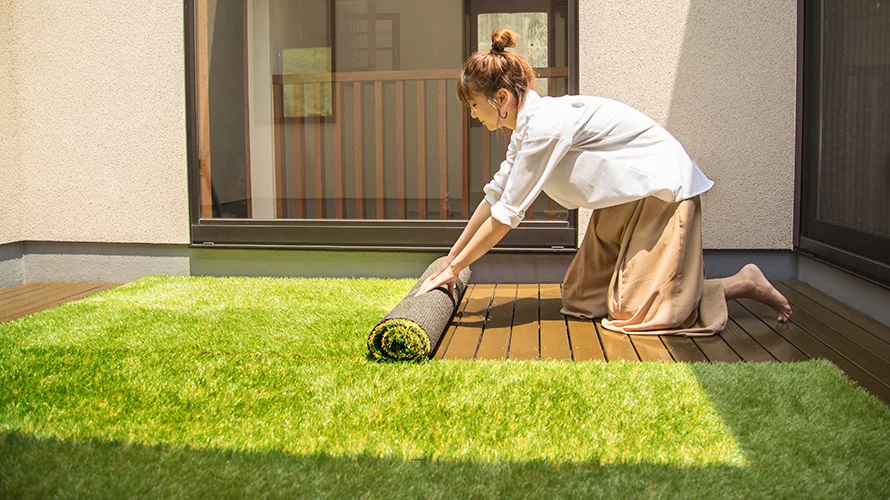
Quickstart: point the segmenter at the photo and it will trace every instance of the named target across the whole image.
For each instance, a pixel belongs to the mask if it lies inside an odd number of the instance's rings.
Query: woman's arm
[[[446,259],[445,265],[450,264],[461,252],[467,245],[482,225],[490,216],[491,205],[484,198],[477,207],[465,228],[458,239],[453,245]]]
[[[489,202],[483,199],[477,207],[465,228],[450,250],[445,261],[440,268],[426,280],[428,282],[437,278],[444,271],[449,268],[451,264],[458,256],[471,240],[481,226],[490,216],[490,210],[491,206]],[[422,290],[416,294],[419,295],[436,287]]]
[[[483,223],[479,229],[466,246],[450,264],[455,276],[463,269],[471,264],[487,253],[491,249],[510,231],[511,227],[498,221],[492,217],[488,217]]]
[[[504,224],[489,216],[478,228],[465,246],[451,262],[446,264],[438,273],[428,278],[415,295],[420,295],[443,285],[447,285],[449,293],[453,293],[454,286],[460,271],[474,262],[484,255],[500,241],[512,228],[508,225]]]

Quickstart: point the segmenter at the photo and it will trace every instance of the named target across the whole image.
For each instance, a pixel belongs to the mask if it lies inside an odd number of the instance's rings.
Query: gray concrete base
[[[407,278],[419,276],[430,262],[444,254],[439,252],[351,251],[193,248],[183,245],[160,245],[85,243],[23,242],[0,246],[0,287],[35,281],[121,283],[135,280],[148,275],[333,277],[368,277]],[[575,253],[506,253],[491,252],[473,265],[473,283],[560,283]],[[795,279],[797,275],[797,255],[789,251],[749,251],[705,250],[704,256],[708,278],[732,275],[748,262],[756,262],[770,279]]]
[[[148,275],[331,277],[415,278],[442,252],[396,252],[195,248],[182,245],[149,245],[35,242],[19,242],[0,245],[0,289],[28,282],[81,282],[120,283],[132,281]],[[754,262],[773,280],[800,279],[883,323],[890,325],[890,290],[813,259],[788,251],[755,250],[751,251],[723,250],[704,250],[707,277],[714,278],[732,275],[748,262]],[[472,266],[474,283],[561,283],[574,253],[489,253]]]
[[[797,260],[798,256],[795,252],[788,250],[703,250],[707,278],[718,278],[730,276],[736,273],[746,264],[753,263],[760,267],[766,277],[771,280],[786,280],[797,279]]]
[[[432,261],[445,254],[441,252],[406,252],[295,250],[213,249],[196,248],[190,251],[191,275],[224,276],[228,275],[253,276],[414,278],[420,276]],[[561,282],[573,254],[564,253],[527,254],[509,253],[489,253],[471,266],[473,283],[490,283],[503,282],[524,283]]]
[[[21,243],[10,243],[12,244],[0,245],[0,289],[15,286],[25,282],[24,269],[22,260],[23,252]]]
[[[840,301],[852,307],[890,327],[890,289],[858,277],[840,269],[817,260],[801,255],[799,259],[799,279]]]
[[[122,283],[132,281],[148,275],[189,275],[188,247],[178,245],[150,245],[24,242],[22,262],[25,280],[29,282],[71,282]]]
[[[294,250],[195,248],[187,249],[191,274],[198,276],[270,276],[293,277],[367,277],[398,278],[419,276],[442,253],[408,252],[338,251],[320,250]]]

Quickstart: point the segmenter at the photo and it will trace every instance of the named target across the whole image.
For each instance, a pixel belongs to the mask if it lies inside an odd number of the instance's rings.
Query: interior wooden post
[[[209,106],[209,52],[207,0],[195,0],[196,20],[196,64],[197,84],[199,171],[201,194],[201,218],[212,218],[212,187],[211,176]]]

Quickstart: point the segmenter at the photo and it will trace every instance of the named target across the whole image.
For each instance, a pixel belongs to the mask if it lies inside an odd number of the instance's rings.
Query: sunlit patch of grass
[[[0,496],[104,495],[201,496],[205,494],[293,496],[641,496],[867,496],[886,497],[890,492],[890,410],[856,386],[829,362],[738,364],[507,362],[460,361],[399,364],[369,362],[365,357],[367,332],[410,290],[413,280],[321,280],[237,278],[148,278],[0,327]]]

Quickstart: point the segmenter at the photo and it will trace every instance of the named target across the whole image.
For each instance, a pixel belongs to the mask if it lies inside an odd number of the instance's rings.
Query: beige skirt
[[[717,279],[705,280],[701,238],[701,203],[698,197],[675,203],[668,203],[652,197],[594,211],[586,235],[566,274],[562,290],[563,314],[587,319],[604,318],[601,325],[610,330],[630,334],[653,334],[710,335],[723,330],[727,320],[727,310],[722,283]]]

